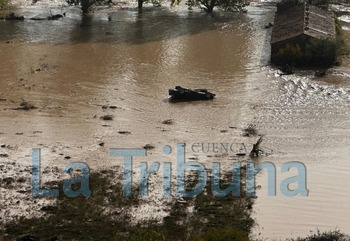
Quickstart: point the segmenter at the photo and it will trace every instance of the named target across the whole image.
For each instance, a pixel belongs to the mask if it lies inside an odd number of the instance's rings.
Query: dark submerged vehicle
[[[175,88],[173,89],[169,89],[169,95],[170,95],[172,99],[181,100],[206,100],[213,99],[215,96],[216,95],[212,93],[207,91],[207,89],[195,89],[193,90],[181,87],[182,86],[175,86]]]

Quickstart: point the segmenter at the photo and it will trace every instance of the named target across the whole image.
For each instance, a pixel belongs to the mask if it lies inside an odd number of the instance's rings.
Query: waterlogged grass
[[[252,201],[245,197],[239,198],[230,196],[222,198],[210,196],[211,191],[207,190],[195,198],[186,198],[173,202],[170,214],[164,220],[162,224],[155,222],[149,221],[132,226],[131,222],[132,218],[127,211],[130,207],[140,205],[136,186],[133,191],[134,196],[125,199],[122,195],[122,186],[114,180],[121,180],[120,176],[116,177],[116,172],[110,171],[90,174],[90,188],[92,192],[92,196],[88,198],[84,197],[70,198],[61,193],[56,207],[46,207],[42,209],[45,214],[43,218],[24,218],[6,225],[4,229],[0,230],[0,240],[98,240],[129,240],[134,241],[191,240],[196,241],[203,240],[229,240],[246,241],[253,224],[250,214]],[[63,184],[59,184],[61,191]],[[189,213],[189,209],[194,210]]]

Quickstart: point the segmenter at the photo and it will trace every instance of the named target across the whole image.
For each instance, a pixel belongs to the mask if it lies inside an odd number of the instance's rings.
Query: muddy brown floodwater
[[[176,143],[185,142],[189,147],[194,143],[233,143],[244,142],[248,150],[257,139],[241,136],[241,129],[250,124],[255,124],[259,132],[264,135],[263,148],[270,154],[258,159],[275,163],[277,170],[277,197],[267,196],[266,172],[259,174],[256,183],[262,187],[257,190],[257,199],[254,207],[254,216],[258,224],[255,230],[256,235],[266,238],[285,238],[308,234],[310,230],[328,230],[337,228],[346,233],[350,233],[348,218],[350,214],[349,170],[350,120],[350,75],[349,60],[345,60],[343,66],[330,69],[327,78],[315,78],[312,71],[300,71],[290,76],[280,76],[277,69],[269,66],[269,42],[271,29],[265,29],[264,25],[273,21],[275,8],[273,3],[265,2],[249,6],[247,14],[227,14],[219,13],[208,15],[201,12],[190,12],[185,8],[147,8],[141,16],[135,9],[124,9],[111,14],[102,10],[81,19],[77,8],[51,7],[53,13],[67,12],[67,18],[57,21],[46,21],[0,22],[0,109],[1,113],[0,134],[1,153],[9,155],[0,158],[0,166],[15,162],[25,166],[31,166],[31,148],[42,148],[42,165],[62,168],[71,161],[81,161],[87,163],[91,169],[119,165],[122,160],[108,157],[108,148],[139,148],[148,144],[156,146],[150,152],[153,159],[162,160],[162,149],[165,144],[175,147]],[[304,163],[307,169],[308,197],[284,197],[279,190],[280,181],[291,175],[279,172],[280,166],[289,161],[299,161]],[[218,95],[213,101],[169,103],[167,90],[176,85],[194,88],[206,88]],[[26,6],[15,11],[29,18],[49,11],[46,6]],[[3,202],[0,213],[5,221],[12,214],[23,211],[13,201]],[[32,103],[37,109],[17,110],[23,100]],[[106,114],[114,116],[113,121],[104,121],[99,118]],[[208,163],[208,153],[196,153],[199,161],[203,156]],[[161,122],[172,118],[172,125],[166,125]],[[8,195],[2,187],[2,197]]]

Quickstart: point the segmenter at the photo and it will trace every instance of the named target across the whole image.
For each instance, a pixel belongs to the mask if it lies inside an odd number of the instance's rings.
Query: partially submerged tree
[[[213,12],[213,11],[216,6],[226,11],[239,11],[246,12],[245,7],[249,4],[249,0],[188,0],[187,3],[190,7],[195,6],[197,6],[203,9],[207,12],[209,13]]]
[[[143,3],[151,3],[155,6],[161,6],[161,0],[138,0],[138,9],[139,13],[142,13],[143,7]]]
[[[104,2],[104,0],[66,0],[66,2],[70,5],[81,5],[81,7],[83,14],[85,14],[89,13],[90,7],[98,2]]]

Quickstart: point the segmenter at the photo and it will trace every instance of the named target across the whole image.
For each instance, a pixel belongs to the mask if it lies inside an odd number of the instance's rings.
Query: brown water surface
[[[147,144],[156,145],[152,152],[161,159],[161,149],[166,144],[206,142],[244,142],[248,149],[257,138],[241,137],[241,129],[252,123],[256,125],[259,133],[266,135],[262,147],[270,154],[258,160],[274,162],[278,169],[286,161],[302,161],[307,168],[309,197],[285,197],[278,191],[276,197],[267,197],[266,174],[259,175],[256,182],[263,187],[257,191],[258,198],[254,207],[256,220],[259,225],[256,230],[263,237],[276,238],[303,235],[317,228],[324,230],[339,228],[344,232],[350,233],[348,218],[350,214],[348,185],[350,132],[349,126],[350,86],[349,78],[350,70],[347,66],[331,69],[328,77],[320,79],[313,77],[313,71],[299,71],[293,76],[280,76],[277,69],[269,67],[269,41],[271,29],[265,29],[264,25],[272,21],[275,7],[268,3],[250,6],[247,14],[231,14],[217,13],[212,15],[180,9],[149,8],[140,16],[135,9],[121,10],[111,14],[111,22],[106,13],[100,12],[82,19],[77,9],[69,8],[66,19],[55,21],[0,22],[0,56],[2,60],[0,71],[0,98],[7,99],[0,102],[1,115],[0,142],[14,147],[8,161],[15,160],[26,165],[31,163],[30,154],[33,147],[42,148],[44,163],[63,166],[72,161],[84,161],[93,168],[120,164],[118,160],[108,157],[108,148],[141,147]],[[169,103],[167,90],[176,85],[194,88],[206,88],[217,94],[217,98],[211,101]],[[44,12],[41,7],[27,7],[17,10],[28,18]],[[24,100],[31,102],[39,108],[30,111],[14,110]],[[99,118],[107,114],[113,115],[114,121],[104,121]],[[277,171],[278,189],[280,180],[287,176]],[[165,119],[173,119],[173,125],[161,124]],[[71,156],[73,160],[65,160],[63,156]],[[52,8],[54,12],[60,12],[61,8]],[[115,106],[106,109],[102,106]],[[129,134],[120,134],[126,130]]]

